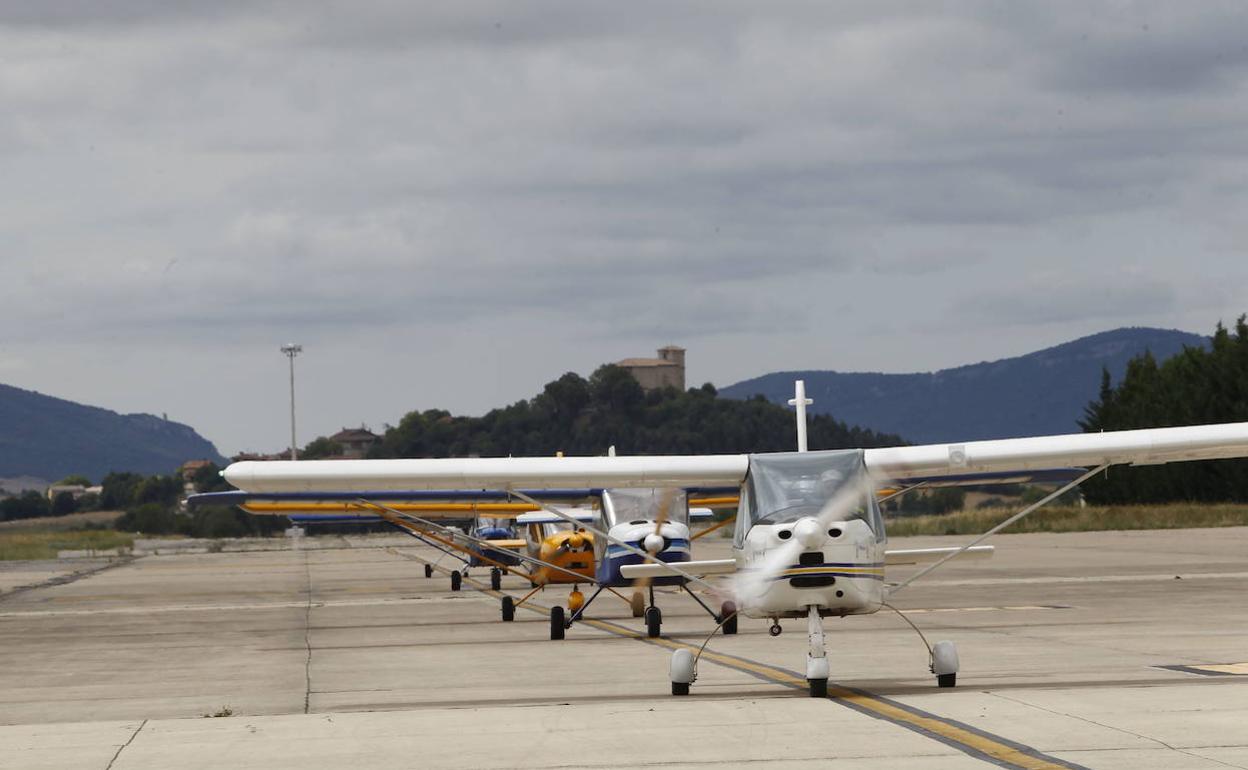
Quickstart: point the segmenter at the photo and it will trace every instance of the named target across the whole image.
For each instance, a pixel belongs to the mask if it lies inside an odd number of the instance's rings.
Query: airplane
[[[798,452],[685,456],[539,457],[238,462],[222,471],[226,481],[252,494],[317,490],[359,490],[472,488],[510,494],[563,518],[561,511],[521,490],[580,488],[737,488],[740,492],[731,559],[667,563],[619,538],[605,538],[646,562],[620,566],[622,577],[659,579],[676,576],[714,590],[704,577],[734,573],[734,615],[771,620],[770,633],[779,635],[781,619],[806,618],[809,640],[805,674],[811,697],[826,697],[829,672],[822,618],[872,614],[888,607],[890,597],[954,558],[992,553],[979,543],[1115,464],[1152,465],[1174,462],[1248,457],[1248,422],[881,448],[808,451],[805,440],[805,396],[798,385]],[[954,483],[1073,467],[1084,469],[1075,478],[961,547],[890,551],[875,489],[879,484],[904,490],[935,483]],[[940,687],[955,687],[960,661],[952,640],[928,646],[929,667]],[[668,673],[673,695],[687,695],[696,677],[697,656],[684,648],[673,651]],[[885,583],[885,568],[901,563],[927,565],[897,584]]]
[[[715,524],[693,536],[688,523],[713,518],[712,510],[702,505],[690,508],[685,489],[563,489],[559,490],[512,490],[507,501],[488,491],[453,490],[264,493],[220,492],[189,496],[191,506],[230,504],[256,515],[284,515],[298,523],[336,523],[366,520],[382,520],[462,563],[462,568],[451,571],[451,591],[459,591],[470,567],[490,566],[490,588],[501,591],[501,576],[507,572],[529,580],[531,591],[518,600],[507,594],[501,598],[501,619],[512,622],[516,609],[549,585],[572,585],[566,611],[560,605],[551,611],[550,638],[558,641],[605,589],[628,603],[634,617],[644,617],[649,637],[660,635],[662,613],[653,594],[655,585],[671,585],[688,590],[681,576],[628,578],[621,575],[621,566],[642,562],[646,556],[677,563],[691,560],[690,541],[721,527]],[[724,495],[725,490],[703,490],[695,503],[720,506],[737,502],[736,495]],[[461,518],[468,512],[479,517],[468,533],[437,520],[448,517]],[[691,591],[686,592],[718,623],[733,612],[723,607],[718,614]],[[551,499],[594,505],[552,507]],[[508,523],[513,516],[526,535],[521,539]],[[736,633],[735,617],[722,627],[726,634]],[[580,585],[592,584],[597,588],[586,600]],[[628,599],[614,589],[636,589]],[[425,564],[425,577],[432,577],[433,565]]]

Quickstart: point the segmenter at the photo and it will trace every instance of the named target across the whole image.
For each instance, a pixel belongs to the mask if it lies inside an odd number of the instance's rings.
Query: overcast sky
[[[690,384],[726,384],[777,369],[922,371],[1018,354],[1119,325],[1151,325],[1203,332],[1248,310],[1248,8],[1242,3],[986,3],[716,2],[173,2],[169,0],[0,0],[0,382],[126,412],[159,412],[192,425],[226,452],[279,449],[289,439],[285,341],[305,345],[297,364],[300,442],[363,422],[377,430],[415,408],[475,414],[535,394],[549,379],[673,343],[689,347]]]

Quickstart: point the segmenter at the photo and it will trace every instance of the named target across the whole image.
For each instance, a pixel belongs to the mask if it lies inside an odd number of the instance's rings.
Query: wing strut
[[[951,552],[939,560],[926,567],[890,589],[890,596],[901,590],[910,584],[929,573],[1027,515],[1078,486],[1085,481],[1100,473],[1110,466],[1108,462],[1089,471],[1015,514],[960,548]]]
[[[383,519],[389,521],[391,516],[402,521],[410,521],[440,532],[445,532],[453,544],[453,539],[447,527],[417,516],[395,510],[381,503],[361,498],[358,503],[378,511]],[[476,546],[481,550],[477,551],[461,546],[463,550],[512,574],[518,574],[522,577],[529,577],[484,555],[484,550],[510,550],[500,548],[489,541],[466,533],[461,536],[471,544]],[[510,551],[518,560],[539,565],[560,572],[570,575],[584,582],[594,582],[584,575],[548,562],[519,551]],[[435,537],[429,533],[425,532],[428,537]]]

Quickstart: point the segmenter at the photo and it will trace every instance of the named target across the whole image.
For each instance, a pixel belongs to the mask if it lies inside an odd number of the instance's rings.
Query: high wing
[[[224,478],[239,489],[254,493],[463,489],[480,490],[628,487],[720,488],[741,485],[749,468],[749,455],[423,459],[238,462],[224,470]],[[879,479],[905,480],[939,475],[950,476],[1108,464],[1148,465],[1180,461],[1248,457],[1248,423],[1221,424],[871,449],[864,450],[865,466]]]

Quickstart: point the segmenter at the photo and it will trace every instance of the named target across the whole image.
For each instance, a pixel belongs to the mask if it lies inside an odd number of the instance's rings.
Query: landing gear
[[[806,677],[809,687],[810,696],[817,698],[827,698],[827,684],[829,673],[829,665],[826,655],[825,642],[821,616],[818,607],[811,604],[808,608],[808,630],[809,646],[806,670]]]
[[[495,567],[490,570],[490,585],[492,590],[498,591],[501,587],[501,578],[502,574],[500,568]]]
[[[424,567],[425,578],[431,578],[433,574],[433,570],[432,565],[426,564]]]
[[[462,577],[460,571],[452,571],[450,577],[451,587],[451,591],[456,592],[461,591]]]
[[[514,599],[510,596],[503,596],[501,604],[501,609],[502,621],[506,622],[510,622],[514,620],[515,610],[515,606]]]
[[[636,591],[631,595],[629,603],[633,618],[639,618],[643,617],[646,607],[644,594],[640,591]]]
[[[943,688],[951,688],[956,686],[956,679],[959,668],[959,660],[955,644],[950,641],[941,641],[933,645],[931,671],[936,675],[938,687]]]
[[[733,635],[737,633],[738,627],[737,609],[735,604],[730,601],[724,601],[721,606],[720,615],[718,619],[722,625],[721,627],[724,635]]]
[[[647,637],[652,638],[659,637],[661,632],[662,614],[660,609],[656,606],[650,606],[645,611],[645,618],[647,630]]]
[[[690,690],[690,686],[696,678],[695,660],[691,651],[687,649],[678,649],[673,652],[669,668],[669,678],[671,682],[671,691],[673,696],[688,695]]]
[[[773,637],[777,637],[781,634],[783,629],[777,620],[773,620],[772,624],[768,630],[769,634]]]
[[[551,608],[550,617],[550,636],[551,640],[561,640],[565,638],[566,629],[564,607],[557,605]]]

